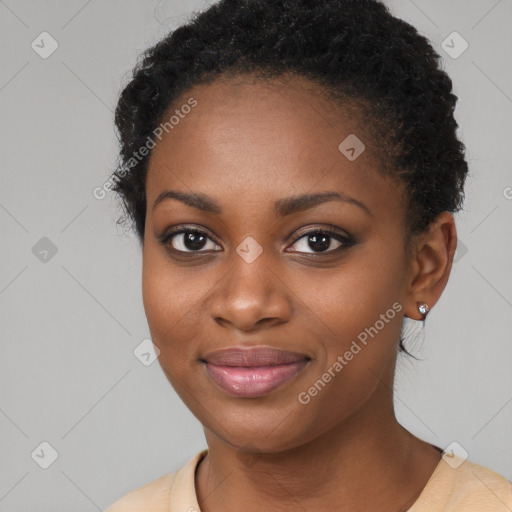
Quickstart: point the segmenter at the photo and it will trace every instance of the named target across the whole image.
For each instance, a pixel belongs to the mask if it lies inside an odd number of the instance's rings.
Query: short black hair
[[[385,4],[376,0],[220,0],[201,12],[194,12],[190,19],[141,54],[129,82],[121,92],[115,113],[120,149],[117,167],[112,176],[112,188],[121,198],[126,217],[133,221],[139,241],[143,243],[146,212],[145,179],[150,154],[134,160],[133,155],[146,145],[172,105],[190,88],[222,77],[249,74],[263,79],[295,74],[319,84],[330,97],[341,105],[352,103],[357,106],[367,129],[365,134],[381,157],[381,172],[394,176],[405,185],[407,196],[407,237],[424,231],[442,211],[455,212],[461,209],[464,197],[464,184],[468,169],[464,154],[465,146],[457,137],[454,113],[457,98],[452,91],[452,81],[441,66],[441,59],[427,39],[408,23],[392,15]]]

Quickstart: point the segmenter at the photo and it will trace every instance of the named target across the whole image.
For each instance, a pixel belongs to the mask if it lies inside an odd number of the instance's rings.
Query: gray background
[[[0,293],[2,356],[0,360],[0,511],[99,511],[132,489],[176,469],[206,445],[201,426],[176,396],[157,363],[145,366],[133,352],[149,334],[141,300],[141,255],[135,236],[116,226],[120,212],[110,193],[102,200],[94,198],[93,190],[104,183],[114,166],[117,146],[113,126],[113,107],[139,52],[155,42],[192,11],[212,2],[193,1],[93,0],[52,1],[0,0],[0,124],[1,158],[0,221],[1,232]],[[397,0],[390,3],[393,12],[413,24],[433,42],[454,82],[459,101],[456,112],[471,169],[464,212],[456,216],[460,243],[450,281],[442,297],[410,347],[424,362],[399,362],[396,385],[397,419],[416,435],[444,448],[456,440],[469,454],[469,458],[512,479],[512,386],[510,329],[512,314],[512,185],[510,137],[512,130],[512,0]],[[447,56],[440,43],[455,30],[469,42],[469,48],[457,58]],[[60,46],[45,60],[30,47],[43,30],[49,32]],[[45,440],[59,455],[51,466],[43,470],[39,464],[51,452],[39,446]]]

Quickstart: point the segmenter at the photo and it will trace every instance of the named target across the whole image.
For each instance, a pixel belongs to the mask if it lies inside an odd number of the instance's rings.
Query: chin
[[[297,447],[315,438],[320,433],[309,425],[303,409],[298,403],[294,410],[283,406],[277,408],[252,405],[245,403],[243,407],[231,407],[211,402],[210,410],[217,410],[216,414],[206,417],[202,415],[197,416],[206,430],[210,431],[213,435],[231,447],[244,452],[276,453]]]

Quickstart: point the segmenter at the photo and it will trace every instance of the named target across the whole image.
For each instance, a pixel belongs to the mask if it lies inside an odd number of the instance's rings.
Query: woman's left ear
[[[406,317],[417,320],[424,320],[429,309],[431,310],[441,295],[447,283],[451,270],[457,243],[457,236],[454,218],[450,212],[442,212],[431,224],[428,232],[416,236],[411,251],[408,280],[409,293],[406,301],[404,313]],[[421,304],[426,304],[428,308],[421,308]]]

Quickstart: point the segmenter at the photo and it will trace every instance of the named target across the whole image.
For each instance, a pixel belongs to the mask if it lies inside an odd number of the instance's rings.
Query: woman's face
[[[356,417],[375,418],[390,406],[392,381],[405,300],[409,300],[402,187],[378,174],[378,159],[358,119],[319,94],[310,82],[295,78],[287,82],[256,83],[225,81],[192,88],[176,105],[176,117],[152,150],[146,185],[147,211],[143,252],[143,299],[153,343],[158,347],[160,364],[179,396],[207,429],[234,447],[256,446],[261,451],[277,451],[301,445]],[[330,194],[321,200],[295,201],[302,195]],[[167,192],[180,192],[182,201]]]

